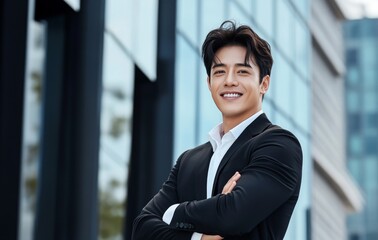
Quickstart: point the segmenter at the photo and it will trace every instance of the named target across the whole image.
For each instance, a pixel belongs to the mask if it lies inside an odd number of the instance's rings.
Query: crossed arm
[[[174,230],[161,220],[161,216],[162,216],[165,210],[161,211],[165,208],[156,208],[157,211],[154,215],[152,212],[151,205],[157,206],[155,201],[159,194],[163,195],[162,197],[168,200],[169,196],[163,193],[165,189],[169,191],[174,190],[170,184],[173,184],[172,180],[177,176],[175,175],[177,166],[179,164],[179,160],[175,167],[174,167],[170,176],[160,192],[152,199],[142,211],[142,213],[136,218],[134,222],[134,226],[132,235],[132,239],[190,239],[192,232],[186,232]],[[233,190],[236,185],[236,183],[241,177],[240,173],[236,172],[228,181],[225,185],[222,191],[222,194],[229,194]],[[224,237],[217,235],[209,235],[203,234],[200,240],[220,240]],[[147,222],[154,224],[154,228],[150,232],[148,225],[145,224]],[[144,224],[142,221],[146,221]]]
[[[226,194],[224,195],[231,193],[231,192],[234,188],[235,187],[237,182],[240,178],[241,176],[239,172],[236,172],[228,181],[223,188],[222,193],[222,194]],[[224,238],[218,235],[209,235],[203,234],[201,238],[201,240],[220,240]]]
[[[250,164],[243,169],[241,173],[242,177],[236,181],[231,181],[224,186],[225,193],[203,200],[180,203],[176,210],[170,225],[165,224],[161,218],[167,208],[174,204],[179,203],[176,188],[176,179],[181,160],[180,156],[167,181],[159,192],[146,206],[134,222],[133,239],[171,239],[190,240],[193,232],[205,233],[202,239],[222,239],[218,236],[239,236],[249,232],[258,224],[282,204],[288,200],[300,181],[301,157],[301,150],[298,142],[287,146],[286,142],[293,142],[293,138],[280,138],[276,141],[262,141],[254,151],[254,156]],[[175,225],[181,222],[193,222],[194,228],[184,231]],[[286,160],[282,156],[288,156]]]

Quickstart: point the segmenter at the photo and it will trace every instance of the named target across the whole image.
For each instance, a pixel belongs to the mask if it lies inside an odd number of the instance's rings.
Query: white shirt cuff
[[[162,219],[165,223],[170,224],[172,220],[174,213],[176,209],[179,205],[180,204],[173,204],[175,205],[171,205],[165,212]]]
[[[202,236],[202,234],[195,232],[194,232],[191,238],[191,240],[201,240]]]

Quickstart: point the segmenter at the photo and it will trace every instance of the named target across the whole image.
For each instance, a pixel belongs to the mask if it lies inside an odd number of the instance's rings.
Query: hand
[[[231,192],[236,185],[236,183],[240,178],[241,176],[239,172],[236,172],[228,181],[225,185],[222,191],[222,194],[227,194]]]
[[[205,235],[203,234],[201,238],[201,240],[220,240],[224,238],[218,235]]]

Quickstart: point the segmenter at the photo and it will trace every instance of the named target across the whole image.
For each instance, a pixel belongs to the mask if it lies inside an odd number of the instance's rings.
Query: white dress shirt
[[[222,128],[222,122],[215,127],[209,132],[209,140],[212,146],[214,152],[211,158],[208,171],[207,178],[207,198],[212,197],[212,191],[216,173],[220,163],[224,156],[231,146],[240,135],[246,128],[250,124],[259,116],[264,112],[261,110],[256,113],[239,124],[222,136],[223,131]],[[163,216],[163,221],[170,224],[174,214],[175,210],[179,204],[174,204],[167,209]],[[202,234],[194,232],[192,236],[191,240],[201,240]]]

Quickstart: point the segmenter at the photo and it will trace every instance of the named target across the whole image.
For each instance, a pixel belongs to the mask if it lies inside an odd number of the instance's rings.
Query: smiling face
[[[226,132],[257,112],[261,110],[262,102],[262,96],[268,90],[270,79],[269,75],[265,76],[260,85],[260,70],[253,59],[249,59],[248,63],[245,64],[246,48],[238,45],[231,45],[220,48],[216,53],[208,81],[209,88],[213,99],[218,108],[221,112],[223,117],[223,131]]]

